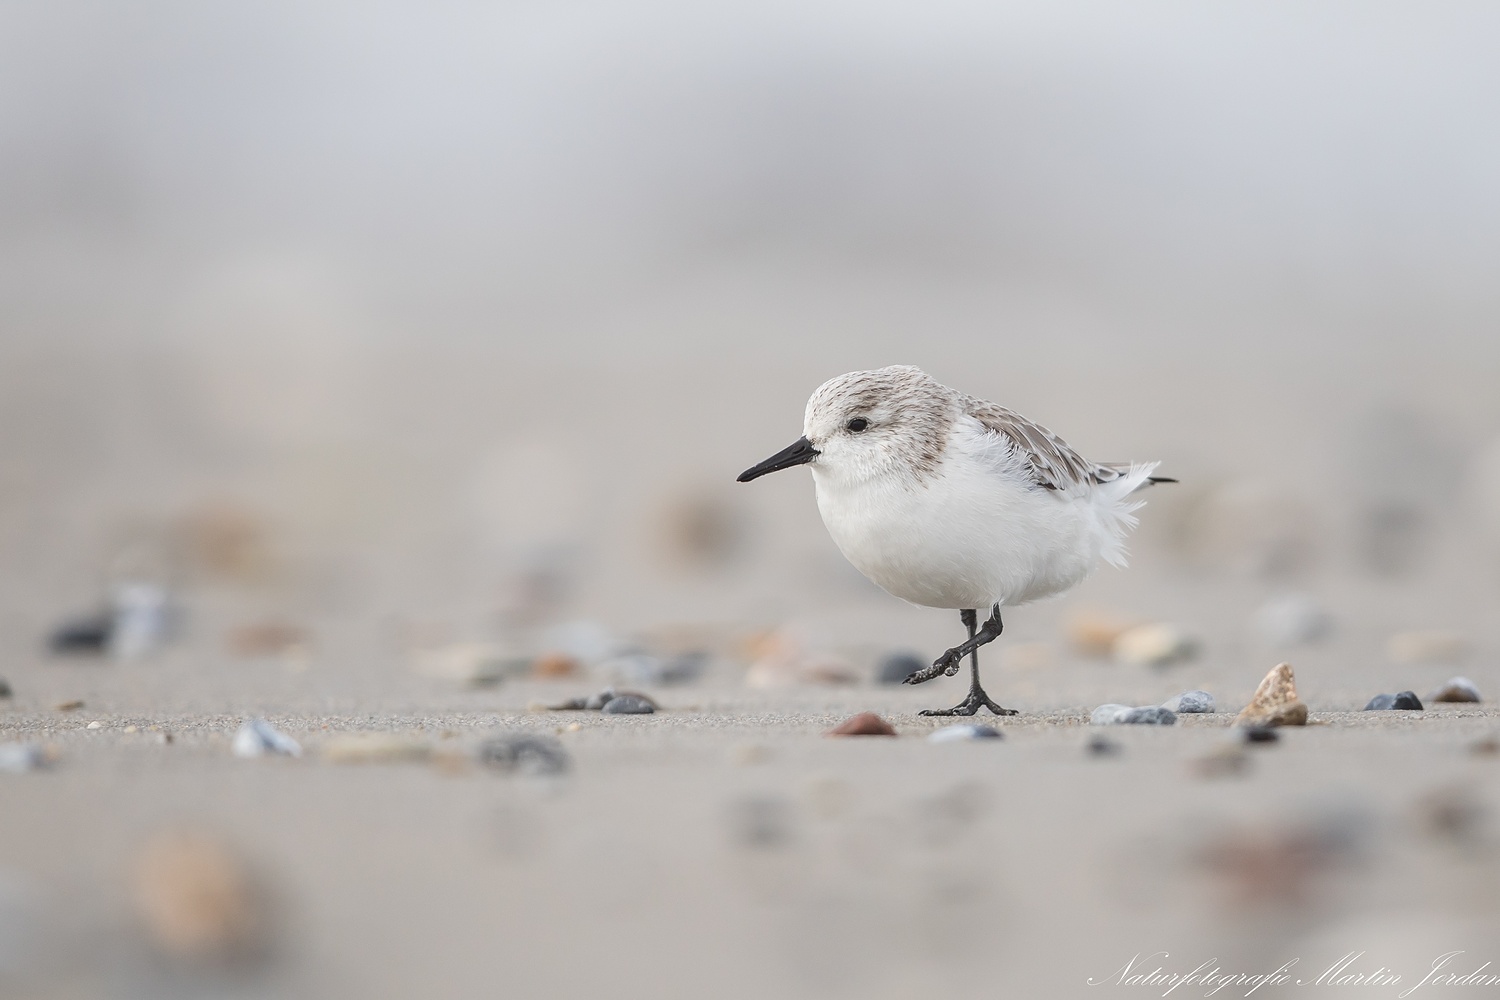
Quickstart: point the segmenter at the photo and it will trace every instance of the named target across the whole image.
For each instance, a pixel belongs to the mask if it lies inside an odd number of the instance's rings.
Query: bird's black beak
[[[817,458],[820,453],[811,443],[805,435],[786,448],[762,462],[748,469],[737,477],[738,482],[748,482],[770,473],[795,466],[806,464]]]

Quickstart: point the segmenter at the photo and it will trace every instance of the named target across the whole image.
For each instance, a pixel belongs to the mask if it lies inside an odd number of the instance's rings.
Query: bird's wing
[[[1070,490],[1082,486],[1112,481],[1122,475],[1123,470],[1089,462],[1048,429],[1003,406],[971,397],[964,397],[964,409],[990,432],[1006,438],[1025,460],[1030,472],[1039,486],[1054,490]]]

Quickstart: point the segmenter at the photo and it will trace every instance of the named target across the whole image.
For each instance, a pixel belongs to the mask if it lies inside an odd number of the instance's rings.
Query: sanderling
[[[966,654],[971,660],[971,691],[955,709],[923,711],[923,715],[973,715],[983,706],[998,715],[1017,714],[990,699],[979,684],[977,649],[1002,634],[1001,610],[1067,591],[1082,581],[1101,559],[1119,567],[1125,563],[1124,536],[1136,524],[1134,492],[1151,483],[1176,481],[1150,475],[1158,463],[1099,464],[1087,461],[1049,430],[1006,408],[950,389],[914,366],[895,366],[841,375],[819,386],[807,404],[802,438],[739,476],[740,483],[795,465],[810,465],[823,522],[843,555],[868,578],[895,596],[922,606],[959,610],[970,637],[906,679],[909,685],[956,673]],[[976,609],[991,608],[989,619],[978,627]]]

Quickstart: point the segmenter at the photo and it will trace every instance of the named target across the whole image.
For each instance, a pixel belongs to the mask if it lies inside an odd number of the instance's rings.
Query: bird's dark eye
[[[865,418],[857,417],[850,420],[846,426],[849,431],[854,432],[861,432],[868,428],[868,422]]]

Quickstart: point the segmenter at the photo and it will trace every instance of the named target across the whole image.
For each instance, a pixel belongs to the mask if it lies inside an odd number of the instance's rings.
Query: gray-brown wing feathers
[[[965,410],[988,429],[1007,438],[1026,458],[1038,484],[1048,489],[1065,490],[1081,485],[1109,482],[1119,478],[1128,468],[1092,463],[1084,459],[1063,440],[1044,427],[1003,406],[967,396],[963,400]]]

